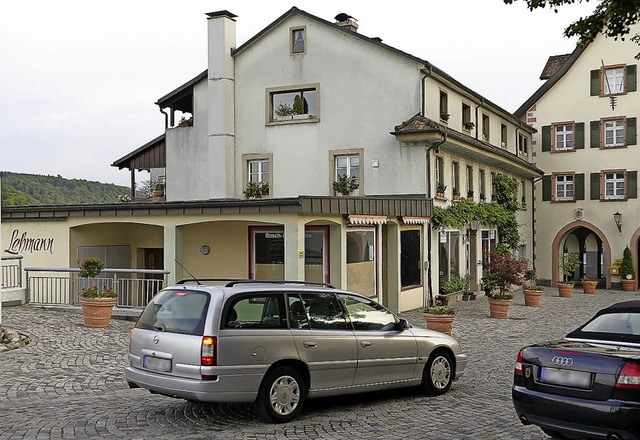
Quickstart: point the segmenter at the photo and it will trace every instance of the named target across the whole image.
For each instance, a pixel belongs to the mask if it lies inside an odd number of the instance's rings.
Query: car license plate
[[[567,370],[543,367],[542,367],[539,381],[550,384],[567,386],[584,389],[591,389],[592,375],[588,372]]]
[[[159,371],[164,372],[171,372],[171,359],[166,359],[149,356],[144,356],[143,361],[143,367],[147,369]]]

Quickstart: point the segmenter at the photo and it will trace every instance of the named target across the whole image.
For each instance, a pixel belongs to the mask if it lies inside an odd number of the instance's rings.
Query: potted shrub
[[[583,293],[588,294],[594,294],[596,290],[598,282],[598,281],[591,278],[591,276],[587,275],[583,278],[582,283],[583,289]]]
[[[474,191],[473,190],[469,190],[467,193],[467,199],[469,200],[473,200],[474,195]]]
[[[440,182],[437,183],[436,192],[436,197],[440,198],[444,198],[445,196],[445,192],[447,187],[444,183]]]
[[[446,112],[442,112],[440,115],[440,117],[441,121],[446,122],[444,123],[448,122],[450,115],[450,114]]]
[[[112,289],[99,287],[99,283],[94,283],[89,287],[83,288],[80,295],[80,301],[82,308],[85,327],[102,328],[108,327],[113,308],[117,302],[117,295]],[[95,279],[104,268],[104,262],[97,258],[90,257],[83,260],[80,266],[80,271],[79,276],[86,279]]]
[[[459,200],[460,198],[460,191],[456,188],[455,188],[452,190],[453,200]]]
[[[468,122],[463,122],[463,126],[464,130],[470,131],[475,127],[475,123],[470,121],[466,121]]]
[[[493,252],[490,256],[489,262],[485,266],[485,272],[483,275],[483,288],[488,298],[490,309],[490,316],[496,318],[508,318],[508,314],[509,308],[513,299],[513,295],[508,289],[512,286],[522,286],[524,283],[524,276],[528,268],[528,262],[526,258],[518,258],[509,253]]]
[[[268,182],[254,182],[250,181],[252,182],[248,182],[243,192],[244,198],[251,199],[262,198],[263,195],[269,195],[269,186]]]
[[[162,182],[156,182],[154,186],[154,197],[159,198],[164,197],[165,184]]]
[[[452,307],[443,304],[442,300],[436,298],[435,306],[425,308],[424,312],[424,316],[428,329],[437,331],[451,335],[453,323],[456,316],[456,310]]]
[[[544,289],[544,287],[537,284],[537,276],[535,270],[532,268],[525,272],[524,278],[526,282],[523,286],[523,293],[526,306],[532,306],[536,307],[540,305],[541,300]]]
[[[480,193],[480,203],[485,203],[486,199],[486,197],[484,193]]]
[[[562,281],[558,281],[557,285],[560,297],[571,297],[574,286],[573,276],[576,269],[581,265],[578,256],[573,253],[567,253],[560,256],[559,263],[559,267],[563,277]]]
[[[346,196],[359,187],[358,180],[355,176],[345,175],[347,174],[342,174],[337,176],[336,181],[333,182],[333,189],[336,193],[341,194]]]
[[[444,296],[448,302],[449,298],[461,299],[464,293],[469,290],[469,283],[463,278],[456,276],[449,281],[442,281],[440,284],[440,296]]]
[[[633,260],[632,255],[630,248],[626,246],[623,252],[623,259],[620,268],[620,273],[622,280],[622,286],[624,291],[631,291],[635,290],[635,273]]]

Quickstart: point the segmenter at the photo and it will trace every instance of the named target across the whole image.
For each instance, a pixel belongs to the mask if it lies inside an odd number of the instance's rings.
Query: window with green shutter
[[[600,77],[600,69],[596,69],[598,70],[591,70],[590,75],[590,95],[593,96],[599,96],[600,94],[600,88],[601,84]]]
[[[636,65],[627,65],[626,68],[626,92],[635,92],[637,89],[636,80],[637,82],[636,75]]]
[[[591,173],[590,176],[590,199],[593,200],[599,200],[600,198],[600,174],[599,172],[597,173]]]
[[[637,171],[627,171],[626,176],[626,184],[627,186],[626,191],[626,195],[627,199],[637,199]]]
[[[626,145],[637,145],[637,136],[636,121],[636,117],[632,118],[626,118]]]
[[[543,126],[542,129],[542,150],[543,152],[547,151],[551,151],[551,126]]]
[[[583,174],[575,174],[574,176],[575,188],[575,200],[584,200],[585,198],[585,175]]]
[[[600,146],[600,121],[590,121],[590,148],[599,148]]]
[[[577,149],[584,149],[584,127],[585,129],[584,124],[585,123],[581,122],[579,123],[575,123],[574,125],[575,129],[574,144],[574,148]]]
[[[551,201],[552,195],[552,177],[551,175],[547,175],[542,177],[542,200],[545,201]]]

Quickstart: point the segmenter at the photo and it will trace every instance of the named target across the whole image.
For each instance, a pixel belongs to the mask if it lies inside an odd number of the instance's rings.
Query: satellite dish
[[[338,22],[342,22],[346,21],[350,19],[355,19],[355,18],[345,13],[340,13],[334,17]]]

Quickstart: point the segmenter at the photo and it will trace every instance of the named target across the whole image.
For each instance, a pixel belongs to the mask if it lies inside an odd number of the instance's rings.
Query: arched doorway
[[[557,263],[561,255],[572,253],[578,255],[581,264],[574,274],[572,278],[577,281],[588,275],[592,278],[598,280],[600,287],[611,288],[611,281],[608,269],[611,264],[611,252],[610,245],[602,231],[593,225],[583,221],[578,221],[567,225],[559,231],[554,239],[552,249],[552,281],[554,285],[557,281],[562,281],[563,275],[560,271]]]

